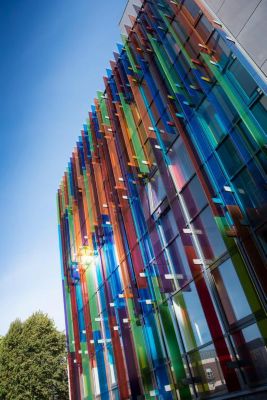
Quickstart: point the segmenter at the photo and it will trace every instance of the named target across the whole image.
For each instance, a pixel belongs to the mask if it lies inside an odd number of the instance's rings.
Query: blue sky
[[[5,334],[10,323],[17,317],[24,319],[38,309],[48,313],[53,318],[60,329],[64,329],[64,325],[57,229],[56,206],[56,191],[81,128],[97,90],[103,89],[102,78],[120,38],[118,23],[127,0],[0,0],[0,230],[0,307],[1,313],[0,334]]]

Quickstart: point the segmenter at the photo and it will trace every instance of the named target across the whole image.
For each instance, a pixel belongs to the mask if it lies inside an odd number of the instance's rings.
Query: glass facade
[[[156,399],[163,400],[253,396],[262,399],[267,396],[266,239],[267,200],[266,181],[267,159],[267,83],[253,68],[251,63],[199,0],[146,0],[118,50],[104,80],[105,90],[98,93],[69,162],[57,195],[63,287],[66,321],[71,400],[89,399]]]

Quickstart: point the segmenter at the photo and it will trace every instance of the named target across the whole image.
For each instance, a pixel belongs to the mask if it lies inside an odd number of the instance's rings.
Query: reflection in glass
[[[257,85],[255,81],[245,68],[243,66],[238,59],[236,59],[229,68],[229,70],[234,78],[232,82],[236,83],[236,80],[240,86],[249,98],[250,97],[257,87]]]
[[[215,107],[208,99],[205,99],[199,108],[199,115],[203,116],[202,123],[204,124],[205,130],[209,140],[210,140],[213,135],[217,142],[227,133],[227,129],[226,128],[222,123]]]
[[[195,284],[196,283],[192,282],[173,297],[173,301],[175,313],[181,332],[186,350],[190,350],[202,345],[206,343],[211,340],[211,336],[201,304],[196,289]]]
[[[212,89],[212,93],[215,97],[214,96],[214,101],[216,101],[216,114],[218,121],[220,121],[224,124],[226,128],[231,128],[235,118],[237,117],[237,112],[235,108],[230,101],[228,97],[220,85],[216,84]]]
[[[164,213],[160,219],[160,224],[162,228],[164,236],[164,242],[167,243],[175,236],[177,235],[178,231],[177,225],[174,217],[173,212],[170,208],[165,214]]]
[[[267,223],[265,223],[261,228],[256,231],[256,234],[262,247],[262,248],[267,258]]]
[[[195,220],[193,223],[193,226],[198,238],[200,246],[201,246],[205,259],[209,260],[213,260],[217,258],[223,254],[226,250],[224,242],[216,224],[213,216],[209,207],[207,207]]]
[[[250,218],[252,225],[258,222],[260,218],[264,218],[264,216],[266,209],[266,191],[264,185],[264,180],[259,170],[256,165],[251,163],[250,167],[251,171],[247,168],[242,170],[234,180],[233,182],[236,189],[239,194],[240,201],[243,203],[243,206],[246,210],[247,214]]]
[[[222,69],[229,61],[229,60],[231,53],[231,49],[227,45],[224,39],[221,37],[219,32],[215,31],[215,32],[210,38],[208,42],[209,46],[209,48],[213,49],[213,50],[219,58],[219,63]]]
[[[168,154],[170,161],[170,167],[172,171],[174,178],[179,189],[181,189],[184,185],[194,173],[194,168],[188,154],[184,144],[180,136],[176,141],[171,149],[169,150]]]
[[[188,211],[191,218],[195,216],[205,205],[207,202],[207,200],[202,187],[201,186],[197,176],[195,176],[189,183],[183,191],[182,194],[185,203]]]
[[[200,34],[204,41],[206,41],[209,37],[213,30],[214,29],[212,25],[205,15],[202,15],[198,23],[196,28],[197,30]]]
[[[233,264],[232,265],[231,259],[229,259],[221,265],[212,272],[218,292],[220,298],[226,315],[229,323],[233,323],[251,314],[251,309],[249,305],[245,294]]]
[[[191,272],[185,252],[182,244],[181,237],[179,236],[167,247],[168,259],[168,260],[171,265],[171,270],[175,272],[179,277],[179,286],[184,286],[192,276]]]
[[[213,344],[205,347],[198,351],[189,354],[189,364],[193,375],[193,379],[195,383],[195,387],[198,393],[208,395],[221,394],[227,391],[225,380],[223,374],[217,354]]]
[[[267,123],[267,96],[262,96],[260,100],[253,105],[252,110],[253,113],[258,122],[260,123],[262,128],[265,129],[266,129]]]
[[[229,176],[233,176],[242,165],[242,162],[238,154],[237,150],[234,146],[229,136],[220,146],[217,151],[219,156],[222,161],[226,160],[228,161],[224,163],[225,168],[226,168],[229,175]]]
[[[165,197],[166,196],[163,183],[161,177],[159,173],[159,171],[157,171],[150,180],[147,185],[147,191],[149,202],[150,210],[151,214],[160,204]]]
[[[196,3],[192,0],[185,0],[185,3],[184,1],[183,5],[187,10],[189,13],[190,18],[195,19],[200,13],[200,9]]]
[[[247,383],[252,386],[261,383],[267,383],[267,349],[259,329],[255,323],[234,334],[233,338],[237,352],[237,355],[239,360],[239,364],[243,371],[244,372]]]

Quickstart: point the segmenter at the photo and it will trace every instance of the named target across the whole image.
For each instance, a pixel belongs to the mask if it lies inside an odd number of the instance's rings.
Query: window
[[[209,141],[210,141],[213,136],[217,142],[219,142],[223,136],[227,133],[227,130],[225,126],[222,122],[220,117],[215,107],[214,103],[212,104],[210,100],[206,98],[203,102],[199,108],[199,111],[202,118],[202,125],[204,125],[205,133],[206,131],[206,136]]]
[[[152,112],[154,119],[156,123],[158,122],[161,116],[165,111],[165,105],[163,104],[161,96],[159,92],[157,92],[157,93],[153,98],[153,100],[150,106],[150,111]]]
[[[168,32],[167,31],[165,39],[167,43],[166,42],[166,46],[168,42],[169,46],[170,45],[173,51],[176,55],[176,57],[179,53],[181,49],[180,48],[173,36]]]
[[[255,117],[265,132],[267,131],[267,96],[262,96],[259,101],[254,104],[251,109]]]
[[[175,60],[171,69],[171,73],[176,76],[178,73],[179,78],[183,80],[188,73],[190,69],[190,65],[188,61],[181,51]]]
[[[173,27],[182,43],[184,44],[185,42],[188,38],[191,32],[192,28],[188,26],[188,23],[186,19],[182,13],[179,13],[173,21],[172,23],[172,27]]]
[[[151,213],[151,215],[160,204],[166,196],[164,187],[159,171],[157,171],[150,180],[147,185],[147,191],[149,202],[150,209]]]
[[[191,218],[195,216],[207,203],[207,200],[202,188],[200,184],[197,176],[195,176],[189,183],[186,187],[182,192],[183,199],[189,214]]]
[[[161,216],[160,220],[160,224],[162,228],[164,237],[164,243],[168,243],[174,237],[178,234],[178,230],[176,222],[174,217],[173,212],[171,209],[167,209],[169,210]]]
[[[192,277],[190,266],[189,266],[187,257],[181,239],[181,237],[179,236],[168,246],[166,251],[167,251],[168,256],[167,257],[168,260],[171,265],[171,269],[175,274],[179,275],[179,278],[177,278],[179,281],[179,286],[184,286]]]
[[[185,347],[187,351],[203,345],[211,340],[211,336],[202,307],[200,302],[198,293],[196,289],[195,282],[192,282],[184,288],[178,293],[173,297],[173,301],[174,309],[176,316],[180,329]]]
[[[249,98],[250,97],[256,89],[257,88],[257,84],[256,83],[252,77],[242,64],[241,64],[239,60],[235,59],[235,61],[230,65],[229,70],[232,76],[234,82],[237,82],[241,88]]]
[[[251,158],[252,155],[254,151],[258,149],[259,146],[248,130],[245,125],[241,120],[237,125],[236,124],[231,132],[230,131],[231,139],[234,141],[235,145],[238,149],[240,155],[245,162],[248,162]]]
[[[231,259],[229,259],[221,265],[212,272],[216,287],[225,312],[227,318],[229,323],[231,324],[251,314],[251,309],[237,273]],[[245,279],[243,285],[248,285],[249,283]]]
[[[199,7],[198,6],[195,2],[194,0],[185,0],[183,4],[183,5],[190,14],[191,20],[192,18],[193,22],[200,13],[201,12]]]
[[[261,218],[264,217],[264,207],[266,204],[266,192],[264,186],[264,182],[262,177],[257,167],[256,168],[255,164],[253,169],[251,164],[251,172],[246,168],[235,178],[233,182],[235,186],[241,200],[253,225],[259,222],[259,218],[262,210]],[[259,214],[257,218],[257,214]]]
[[[153,255],[153,250],[151,244],[149,235],[146,233],[143,238],[142,241],[145,250],[144,255],[145,263],[148,264],[153,259],[154,253]]]
[[[167,123],[173,120],[169,113],[167,108],[161,116],[161,120],[163,124],[163,128],[164,132],[169,134],[174,135],[177,133],[176,128],[175,126],[172,126]],[[159,124],[158,125],[159,127]]]
[[[207,162],[208,167],[206,166],[204,167],[206,173],[208,177],[211,176],[211,178],[209,178],[214,180],[216,186],[220,189],[222,189],[227,183],[225,175],[222,170],[220,166],[220,164],[215,154],[215,152],[209,159]]]
[[[261,333],[257,325],[253,324],[239,331],[233,335],[233,339],[236,349],[239,361],[239,364],[243,371],[245,375],[247,382],[250,386],[254,386],[259,383],[267,383],[267,352],[265,343]],[[266,320],[262,322],[262,326],[266,326]]]
[[[233,144],[231,140],[232,139],[228,137],[219,147],[217,151],[218,154],[223,164],[227,170],[227,172],[230,177],[233,176],[242,165],[242,161],[239,156],[238,151]]]
[[[214,218],[209,207],[207,207],[195,220],[193,223],[193,227],[196,233],[205,258],[209,260],[213,260],[217,258],[223,254],[226,250],[225,244],[219,231]]]
[[[220,123],[222,123],[227,129],[228,130],[231,126],[232,127],[233,122],[237,115],[237,111],[236,110],[231,103],[228,98],[224,91],[220,85],[216,84],[213,88],[211,94],[215,97],[211,97],[210,101],[215,104],[217,119],[219,118]]]
[[[150,216],[151,216],[150,211],[150,205],[148,199],[148,194],[145,187],[143,186],[142,186],[139,193],[142,206],[143,211],[146,221],[149,220]]]
[[[199,54],[200,48],[198,44],[199,44],[199,35],[193,30],[188,40],[185,45],[185,49],[190,58],[197,58]]]
[[[214,29],[211,23],[210,23],[205,15],[202,15],[198,23],[196,28],[205,43],[209,37],[211,33]]]
[[[94,385],[94,393],[96,396],[100,395],[100,385],[99,378],[98,369],[97,367],[93,367],[92,370],[93,379]]]
[[[190,70],[184,79],[185,85],[187,86],[190,93],[190,95],[192,99],[192,103],[197,106],[203,99],[204,97],[204,93],[202,88],[201,90],[199,83],[196,79],[195,75],[194,74],[194,69],[190,69]],[[192,87],[196,88],[197,89],[193,89]]]
[[[267,256],[267,223],[265,223],[262,227],[257,230],[256,233],[257,237],[260,242],[262,248],[266,256]]]
[[[197,384],[196,389],[202,399],[202,395],[211,395],[215,394],[219,395],[227,391],[225,382],[225,378],[220,364],[220,359],[217,354],[215,348],[213,344],[211,344],[198,351],[189,354],[189,360],[191,367],[194,380]]]
[[[265,174],[267,175],[267,153],[265,148],[264,150],[260,151],[257,156],[257,158]]]
[[[227,43],[220,37],[220,32],[219,34],[216,30],[214,33],[208,41],[209,46],[215,53],[219,58],[219,63],[222,68],[227,64],[230,59],[231,53],[231,51]]]
[[[172,148],[169,150],[168,154],[170,162],[170,167],[174,176],[174,178],[179,189],[181,189],[194,173],[194,168],[191,161],[187,151],[180,136],[175,142]]]
[[[215,85],[208,96],[203,102],[199,108],[200,113],[202,117],[201,119],[208,139],[211,141],[213,137],[217,143],[221,140],[224,135],[230,130],[237,115],[236,111],[228,99],[222,88],[218,85]]]
[[[152,243],[154,255],[157,256],[161,251],[162,250],[162,246],[160,240],[158,232],[155,225],[151,227],[149,231],[150,237]]]

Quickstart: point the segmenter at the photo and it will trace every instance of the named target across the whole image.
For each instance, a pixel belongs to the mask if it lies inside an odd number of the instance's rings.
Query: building
[[[68,358],[71,399],[165,399],[247,398],[267,399],[267,350],[266,288],[267,225],[266,178],[267,84],[263,68],[252,60],[206,4],[199,0],[145,0],[133,19],[104,81],[104,91],[98,93],[72,155],[58,192],[58,215],[68,347]]]
[[[267,27],[265,22],[267,18],[267,7],[266,0],[234,0],[236,1],[228,0],[204,0],[210,8],[222,22],[229,31],[236,39],[262,72],[267,76],[267,46],[264,46],[261,39],[267,36]]]

